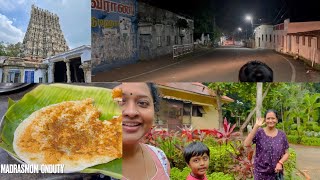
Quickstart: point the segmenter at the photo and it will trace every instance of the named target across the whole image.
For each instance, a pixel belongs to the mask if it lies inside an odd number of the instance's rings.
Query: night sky
[[[277,24],[283,22],[284,19],[289,18],[291,22],[308,21],[320,21],[320,6],[317,6],[317,0],[247,0],[140,0],[156,6],[165,9],[181,14],[186,15],[193,18],[202,13],[204,9],[209,9],[207,10],[215,15],[216,25],[224,31],[230,32],[234,31],[237,27],[250,28],[250,23],[245,21],[245,15],[249,14],[254,18],[253,23],[256,24],[266,23],[271,24]]]

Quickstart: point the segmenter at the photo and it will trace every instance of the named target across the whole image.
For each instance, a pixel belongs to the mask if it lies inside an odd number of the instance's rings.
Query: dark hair
[[[149,88],[152,98],[153,98],[154,108],[156,112],[159,111],[160,102],[160,98],[157,87],[156,87],[154,83],[148,82],[146,83]]]
[[[269,66],[262,62],[255,60],[256,61],[251,61],[242,66],[240,70],[239,71],[239,81],[242,82],[273,82],[273,71]]]
[[[272,109],[268,109],[265,114],[264,116],[266,119],[267,114],[271,112],[273,112],[278,120],[279,122],[279,116],[277,111]]]
[[[208,147],[203,143],[198,141],[195,141],[191,143],[184,148],[184,153],[183,151],[184,158],[186,163],[189,164],[191,158],[195,156],[199,156],[204,154],[206,153],[209,157],[210,159],[210,151]]]

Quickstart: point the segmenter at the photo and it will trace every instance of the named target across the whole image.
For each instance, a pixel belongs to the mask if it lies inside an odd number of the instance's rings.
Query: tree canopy
[[[18,57],[20,53],[21,45],[23,45],[19,42],[15,44],[5,43],[3,41],[1,42],[0,43],[0,56],[1,56]]]

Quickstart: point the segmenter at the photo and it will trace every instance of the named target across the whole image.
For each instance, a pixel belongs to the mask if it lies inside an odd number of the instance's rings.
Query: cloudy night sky
[[[246,0],[173,0],[141,0],[174,12],[189,15],[191,18],[200,13],[206,8],[215,13],[217,26],[223,29],[223,30],[231,32],[238,27],[243,27],[251,25],[245,21],[245,17],[248,13],[254,18],[252,23],[257,24],[264,23],[275,24],[283,22],[285,18],[290,18],[290,22],[307,21],[320,21],[320,13],[319,6],[317,6],[317,0]]]
[[[89,0],[0,0],[0,40],[5,42],[12,43],[22,42],[28,26],[30,16],[31,6],[33,4],[43,9],[45,9],[58,15],[60,19],[60,25],[66,39],[68,46],[72,49],[82,45],[91,45],[91,35],[90,33],[91,29],[90,25],[91,8],[91,4]]]

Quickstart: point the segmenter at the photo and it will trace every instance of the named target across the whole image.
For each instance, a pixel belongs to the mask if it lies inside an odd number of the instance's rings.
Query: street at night
[[[239,82],[238,73],[241,66],[250,61],[255,60],[264,62],[273,69],[274,75],[273,82],[318,82],[320,78],[320,16],[314,2],[307,0],[303,3],[299,1],[280,0],[261,1],[245,0],[241,1],[221,0],[211,0],[197,1],[193,0],[186,2],[178,0],[174,3],[168,0],[140,0],[138,4],[138,16],[131,19],[133,30],[130,35],[123,24],[121,31],[120,44],[118,35],[104,31],[98,26],[93,27],[92,34],[93,41],[92,56],[92,82],[111,81],[197,81],[202,82],[206,81]],[[182,52],[192,52],[177,60],[172,60],[172,57],[180,56]]]
[[[271,50],[254,49],[232,46],[208,49],[197,51],[192,55],[188,55],[177,60],[173,60],[171,56],[164,56],[154,60],[155,61],[146,61],[117,68],[107,72],[100,73],[93,77],[93,81],[160,81],[164,82],[179,81],[220,82],[238,82],[238,74],[240,67],[249,61],[256,60],[264,62],[274,70],[274,82],[320,82],[320,72],[312,70],[300,60],[295,60],[289,56],[282,55]]]

